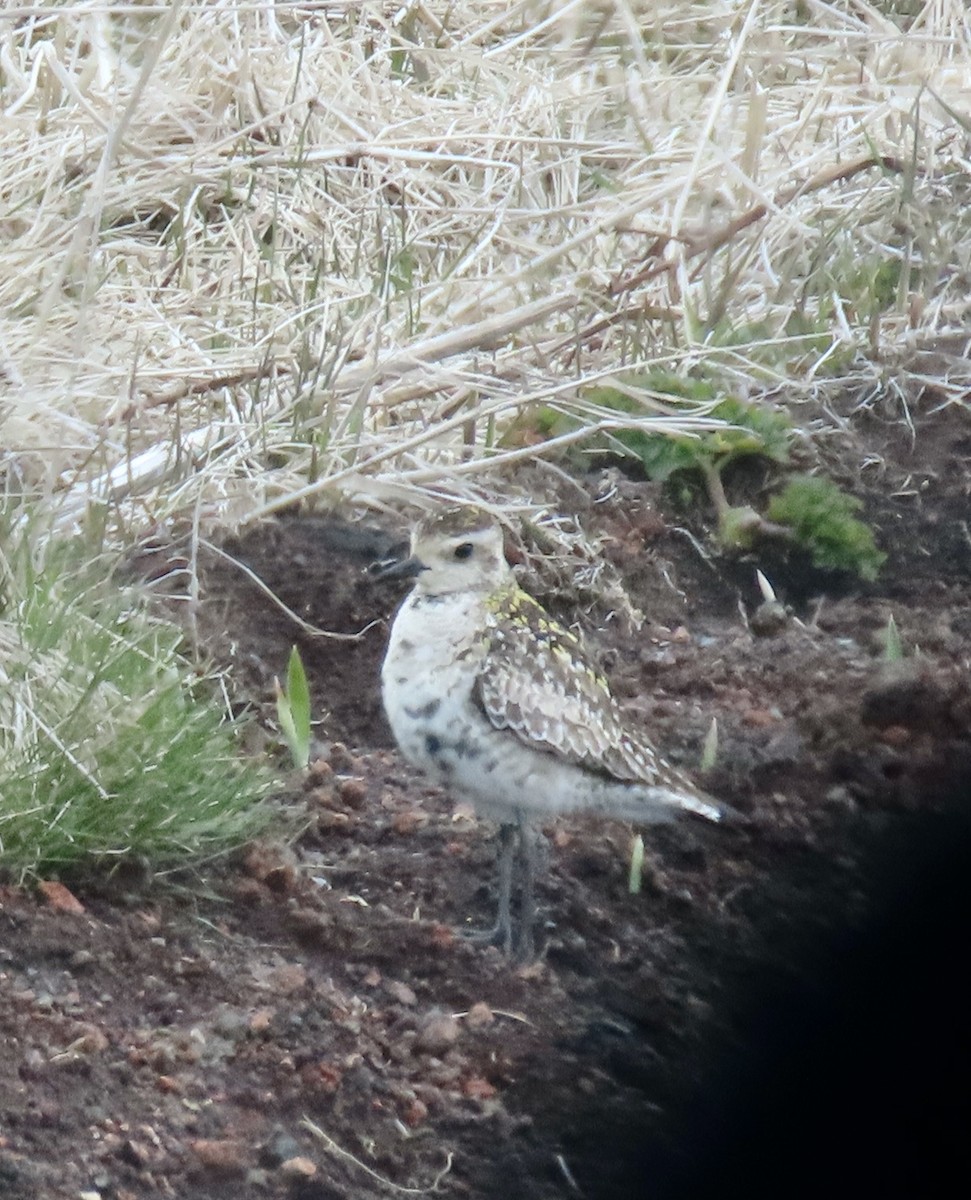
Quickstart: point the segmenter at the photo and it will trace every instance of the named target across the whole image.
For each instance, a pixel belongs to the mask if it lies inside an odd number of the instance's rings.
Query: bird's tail
[[[672,822],[683,816],[695,817],[716,823],[731,823],[739,816],[731,807],[713,798],[691,784],[685,779],[683,783],[675,781],[650,785],[607,785],[598,807],[607,815],[640,824],[655,824]]]

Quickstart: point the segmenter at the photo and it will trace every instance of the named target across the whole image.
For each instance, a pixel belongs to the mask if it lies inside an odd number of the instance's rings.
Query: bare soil
[[[728,562],[705,550],[706,513],[678,513],[660,488],[604,470],[562,488],[556,503],[602,543],[645,621],[640,629],[552,590],[544,597],[562,618],[582,624],[624,697],[670,756],[692,767],[712,718],[719,720],[718,762],[705,784],[744,817],[734,828],[675,827],[651,833],[642,892],[628,894],[629,827],[582,819],[550,827],[542,961],[522,969],[454,933],[490,917],[494,879],[491,830],[422,782],[395,754],[381,711],[377,680],[388,620],[401,594],[366,573],[402,530],[350,532],[325,519],[294,515],[225,546],[305,621],[361,638],[338,640],[304,635],[248,576],[221,557],[208,561],[196,634],[233,672],[240,697],[267,709],[294,640],[313,679],[322,757],[306,781],[281,780],[282,803],[302,824],[298,838],[254,846],[199,875],[158,882],[133,867],[106,881],[68,880],[84,911],[68,912],[39,890],[0,889],[0,1196],[14,1200],[266,1197],[329,1200],[425,1194],[530,1200],[753,1196],[932,1194],[964,1161],[960,1096],[970,1076],[963,955],[969,918],[971,755],[971,534],[971,422],[967,408],[928,392],[910,399],[912,434],[889,398],[831,413],[822,455],[860,498],[889,561],[875,585],[816,572],[796,555]],[[793,611],[773,637],[754,634],[755,565],[761,565]],[[900,663],[881,660],[881,637],[892,611],[907,653]]]

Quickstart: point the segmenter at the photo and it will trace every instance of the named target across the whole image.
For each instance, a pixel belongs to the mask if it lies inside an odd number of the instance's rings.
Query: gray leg
[[[496,930],[496,940],[508,957],[512,952],[512,915],[511,911],[512,879],[517,836],[517,825],[503,823],[499,830],[499,878],[498,911]]]
[[[498,911],[496,924],[492,928],[484,930],[462,930],[463,936],[476,943],[501,946],[507,956],[511,956],[513,943],[511,906],[512,896],[513,870],[518,827],[510,822],[499,826],[497,847],[498,855]]]
[[[518,831],[522,869],[522,888],[521,899],[520,932],[516,955],[519,962],[532,962],[535,957],[534,926],[536,913],[535,884],[537,867],[538,831],[521,818]]]

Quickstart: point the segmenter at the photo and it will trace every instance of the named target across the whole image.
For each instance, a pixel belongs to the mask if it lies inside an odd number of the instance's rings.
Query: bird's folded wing
[[[532,598],[521,591],[510,599],[505,611],[497,614],[489,648],[482,662],[473,694],[495,728],[511,730],[523,743],[539,750],[551,752],[587,769],[619,781],[657,784],[665,770],[647,739],[628,727],[603,675],[592,664],[577,637],[551,619]]]

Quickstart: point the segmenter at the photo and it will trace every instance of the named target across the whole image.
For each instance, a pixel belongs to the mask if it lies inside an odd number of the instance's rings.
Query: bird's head
[[[397,573],[415,575],[417,591],[429,595],[444,595],[467,591],[490,594],[511,578],[511,570],[504,557],[502,532],[498,522],[486,512],[466,506],[444,508],[421,519],[411,535],[411,557],[402,563]]]

